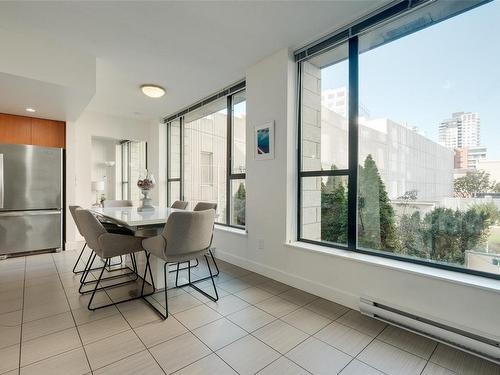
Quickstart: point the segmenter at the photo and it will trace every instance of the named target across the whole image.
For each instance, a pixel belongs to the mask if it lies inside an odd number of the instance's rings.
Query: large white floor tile
[[[275,360],[280,357],[279,353],[255,338],[251,336],[245,336],[245,337],[217,351],[217,354],[227,363],[241,375],[254,374]]]

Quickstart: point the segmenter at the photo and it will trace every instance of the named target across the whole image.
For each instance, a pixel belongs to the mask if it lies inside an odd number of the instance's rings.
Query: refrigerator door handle
[[[0,154],[0,209],[3,209],[4,207],[4,161],[3,154]]]
[[[61,215],[61,210],[37,210],[33,211],[6,211],[0,212],[0,217],[11,217],[30,216],[35,216],[56,215]]]

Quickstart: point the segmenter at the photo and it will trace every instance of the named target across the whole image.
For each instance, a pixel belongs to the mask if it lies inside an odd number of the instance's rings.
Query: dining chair
[[[104,200],[103,202],[103,206],[104,208],[115,207],[131,207],[134,205],[133,204],[132,200]]]
[[[105,228],[108,232],[112,233],[121,234],[133,234],[133,232],[127,228],[118,225],[110,222],[100,222]],[[72,270],[73,274],[77,274],[81,273],[85,270],[76,270],[79,263],[84,253],[88,243],[85,242],[81,250]],[[74,221],[78,231],[83,237],[82,232],[77,219],[76,218],[75,213],[77,209],[81,209],[81,206],[71,205],[69,208],[70,213]],[[121,257],[119,263],[111,264],[109,265],[112,266],[121,265],[123,261]],[[97,267],[90,271],[98,270],[101,268]],[[119,269],[115,269],[116,271],[125,269],[121,268]],[[112,270],[108,268],[108,271],[112,271]]]
[[[194,211],[202,211],[212,209],[217,212],[217,207],[218,207],[217,203],[207,202],[198,202],[195,206],[193,210]],[[214,276],[218,276],[220,272],[211,248],[209,250],[209,254],[213,262],[216,269],[216,272]],[[199,265],[197,263],[195,266]]]
[[[193,211],[202,211],[212,209],[215,211],[217,210],[217,203],[207,202],[198,202],[194,207]],[[195,262],[192,266],[191,261],[187,262],[187,266],[179,268],[179,265],[173,269],[168,272],[176,272],[176,286],[178,286],[178,276],[179,272],[187,269],[188,268],[195,268],[199,266],[199,261],[196,257]],[[211,248],[208,253],[211,257],[216,269],[215,277],[219,275],[219,269],[214,257]],[[205,278],[208,279],[208,277]]]
[[[92,303],[97,291],[106,289],[137,281],[138,276],[135,258],[135,253],[144,251],[141,238],[137,238],[132,235],[109,233],[90,211],[79,208],[75,209],[75,216],[78,222],[83,235],[88,245],[93,251],[92,259],[88,264],[84,272],[84,283],[88,275],[97,256],[105,261],[97,280],[86,282],[89,284],[95,284],[94,288],[86,293],[92,292],[87,306],[90,311],[143,297],[144,283],[143,284],[141,295],[117,302],[113,302],[110,304],[93,307]],[[136,278],[127,280],[127,281],[101,287],[99,286],[102,281],[108,280],[111,278],[103,278],[104,270],[113,257],[125,255],[130,255],[134,266]],[[150,275],[152,284],[154,290],[154,284],[150,268]],[[121,277],[127,276],[122,273]]]
[[[152,254],[165,261],[164,266],[164,276],[165,310],[165,314],[161,311],[144,296],[144,300],[154,308],[159,314],[164,319],[168,318],[168,287],[167,283],[168,265],[172,263],[179,265],[180,264],[202,256],[205,258],[214,290],[215,297],[202,290],[195,285],[199,280],[192,281],[190,269],[188,266],[188,283],[180,286],[189,286],[196,290],[213,301],[217,301],[219,297],[207,255],[211,246],[215,217],[215,211],[211,209],[202,211],[178,211],[171,213],[163,230],[159,235],[142,240],[142,246],[146,251],[146,258],[145,279],[147,270],[151,271],[150,256]],[[144,281],[143,284],[142,295],[144,290]]]
[[[171,206],[171,208],[176,209],[186,209],[188,205],[188,202],[184,201],[176,200]]]

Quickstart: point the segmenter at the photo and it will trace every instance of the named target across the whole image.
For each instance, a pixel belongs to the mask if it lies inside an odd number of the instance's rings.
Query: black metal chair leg
[[[165,319],[167,319],[169,315],[168,310],[168,287],[167,282],[168,274],[167,272],[168,266],[166,262],[164,265],[164,280],[165,286],[164,284],[165,303]]]
[[[90,255],[84,270],[80,278],[80,290],[88,276],[91,270],[91,268],[95,259],[96,255],[94,251],[92,251]]]
[[[198,267],[199,263],[199,261],[196,257],[195,261],[196,259],[196,264],[192,265],[191,266],[191,261],[188,262],[189,267],[192,268]],[[170,272],[168,273],[177,272],[177,270],[176,269],[172,269],[168,271]],[[187,267],[182,267],[184,268],[179,268],[180,271],[187,269]]]
[[[215,293],[216,297],[215,301],[217,301],[219,298],[217,290],[214,279],[213,280],[214,275],[212,275],[212,273],[207,256],[205,254],[205,257],[209,271],[211,279]],[[214,260],[213,256],[211,253],[211,250],[210,252],[211,256],[212,255],[212,259]],[[218,268],[216,265],[216,267],[218,272]],[[216,264],[215,261],[213,262]]]
[[[85,243],[81,250],[79,255],[76,261],[72,270],[73,273],[75,274],[83,272],[84,271],[76,271],[76,269],[84,252],[87,245],[87,243]]]
[[[175,284],[177,288],[179,286],[178,283],[179,269],[180,263],[177,263],[176,268],[176,277]],[[165,269],[168,269],[168,267],[167,265]],[[166,262],[165,264],[167,264]]]
[[[93,300],[97,290],[99,290],[98,287],[107,264],[108,264],[109,259],[106,259],[105,262],[104,266],[102,268],[98,279],[95,285],[95,287],[93,291],[87,306],[89,310],[94,311],[95,309],[96,308],[91,308],[91,304]]]
[[[131,259],[134,270],[129,267],[123,267],[119,269],[113,270],[110,272],[114,272],[126,269],[132,271],[127,273],[114,275],[102,278],[101,281],[104,281],[122,278],[126,277],[130,275],[134,275],[134,277],[128,280],[114,284],[98,288],[98,290],[103,290],[103,289],[116,287],[137,281],[139,277],[137,268],[137,264],[135,254],[131,252]],[[86,281],[86,279],[89,273],[94,270],[101,270],[101,267],[92,268],[96,255],[94,251],[91,255],[92,261],[91,265],[86,267],[87,269],[86,273],[80,278],[80,283],[79,294],[86,294],[92,292],[92,289],[84,291],[82,287],[89,285],[94,284],[98,281],[94,280]],[[111,263],[111,258],[106,260],[103,268],[109,268],[109,263]]]
[[[209,253],[211,257],[217,272],[216,273],[214,276],[218,276],[220,272],[214,256],[211,249],[210,248]]]
[[[100,273],[99,277],[93,290],[92,289],[92,294],[88,304],[88,309],[92,311],[103,308],[135,300],[141,298],[148,302],[144,297],[150,296],[154,294],[154,288],[152,293],[144,294],[144,287],[145,279],[143,279],[143,284],[142,289],[140,295],[116,302],[113,302],[109,304],[93,307],[92,306],[92,302],[97,291],[106,289],[110,287],[103,286],[99,287],[100,283],[106,279],[102,277],[106,267],[111,260],[109,258],[105,260],[105,264]],[[124,282],[119,284],[114,284],[111,288],[121,284],[125,284]],[[145,271],[147,271],[147,267]]]
[[[208,258],[206,255],[204,255],[207,265],[210,274],[210,278],[212,282],[215,293],[215,297],[210,295],[206,292],[199,288],[193,283],[190,282],[188,285],[197,291],[213,301],[217,301],[219,298],[217,290],[212,272]]]

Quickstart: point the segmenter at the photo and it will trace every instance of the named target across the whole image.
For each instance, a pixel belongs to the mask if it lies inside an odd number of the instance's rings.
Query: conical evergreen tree
[[[364,165],[359,167],[358,180],[359,189],[358,198],[358,213],[359,217],[358,234],[358,242],[361,247],[390,251],[395,251],[401,248],[397,233],[394,211],[391,205],[386,189],[374,160],[369,154],[364,161]]]
[[[347,243],[347,196],[345,187],[341,177],[337,176],[328,176],[326,183],[321,183],[321,239],[325,241],[343,244]],[[337,169],[333,164],[331,168],[333,170]]]
[[[246,205],[246,192],[245,185],[241,182],[234,197],[234,206],[233,219],[236,224],[244,226],[245,225]]]

